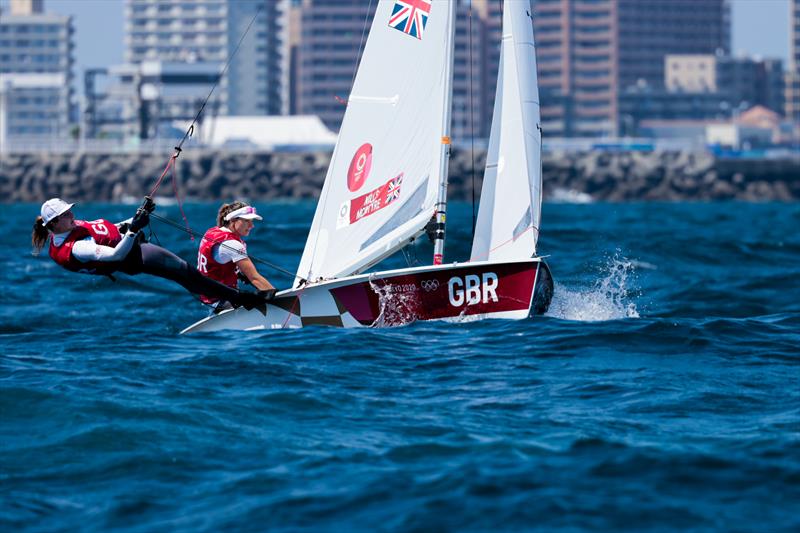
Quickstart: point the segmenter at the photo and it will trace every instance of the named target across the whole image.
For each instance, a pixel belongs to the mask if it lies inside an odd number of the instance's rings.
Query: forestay
[[[506,1],[504,5],[501,56],[486,166],[471,256],[471,261],[489,260],[498,261],[532,257],[536,252],[540,221],[542,188],[540,111],[532,24],[529,1]]]
[[[455,2],[420,0],[382,0],[378,5],[347,107],[295,282],[296,288],[304,278],[309,281],[345,276],[360,272],[399,249],[420,232],[433,214],[440,178],[441,140],[446,109],[449,105],[451,84],[445,62],[452,61],[449,36],[453,29]]]

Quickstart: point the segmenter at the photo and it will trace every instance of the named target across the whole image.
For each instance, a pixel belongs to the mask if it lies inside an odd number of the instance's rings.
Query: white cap
[[[71,209],[74,205],[74,203],[68,203],[59,198],[52,198],[41,205],[41,214],[43,221],[43,225],[47,225],[51,221],[57,217]]]
[[[236,218],[246,219],[251,220],[264,220],[260,215],[258,215],[255,208],[251,206],[245,206],[240,208],[233,211],[225,216],[225,221],[230,221]]]

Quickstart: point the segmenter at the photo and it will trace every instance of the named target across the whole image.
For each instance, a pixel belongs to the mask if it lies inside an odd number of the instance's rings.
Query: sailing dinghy
[[[258,330],[323,325],[343,327],[395,326],[419,320],[506,318],[519,320],[547,310],[554,290],[550,270],[537,252],[542,196],[541,137],[535,53],[529,1],[505,0],[500,66],[484,180],[470,262],[443,264],[456,2],[380,0],[348,102],[338,138],[293,286],[259,309],[239,308],[208,317],[185,329],[182,333],[207,332],[227,329]],[[369,273],[362,273],[410,243],[424,232],[431,220],[435,235],[433,265]]]

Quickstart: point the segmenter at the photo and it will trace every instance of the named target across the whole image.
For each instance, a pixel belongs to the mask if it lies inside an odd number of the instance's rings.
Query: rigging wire
[[[198,121],[212,95],[225,75],[233,59],[239,50],[243,41],[263,9],[263,4],[259,4],[256,12],[248,24],[245,30],[242,34],[233,52],[229,55],[223,68],[214,83],[211,89],[201,105],[192,121],[178,144],[174,147],[175,151],[163,172],[149,194],[152,197],[161,185],[163,179],[166,175],[171,167],[174,169],[175,161],[182,151],[182,146],[189,137],[193,135],[195,125]],[[173,173],[173,180],[175,179]]]
[[[202,237],[201,233],[195,231],[189,227],[185,227],[174,221],[168,218],[157,215],[153,213],[150,217],[158,220],[168,225],[190,234],[194,237]],[[295,278],[296,274],[268,261],[261,259],[250,254],[248,254],[248,258],[255,262],[265,265],[274,269],[275,270],[288,275],[293,278]],[[215,244],[233,251],[239,251],[225,244],[224,242],[216,243]]]
[[[177,180],[175,173],[177,159],[182,151],[182,147],[185,142],[194,132],[195,125],[199,120],[206,106],[217,87],[225,75],[234,57],[235,57],[248,33],[262,11],[263,4],[259,4],[257,9],[241,36],[234,50],[229,54],[222,70],[217,77],[209,92],[202,103],[193,119],[180,141],[174,148],[174,152],[170,157],[164,169],[147,196],[153,198],[160,187],[165,177],[170,173],[173,189],[173,193],[175,197],[185,225],[186,229],[190,230],[190,237],[193,242],[195,235],[191,231],[188,220],[184,211],[181,199],[178,191]]]
[[[471,188],[472,210],[472,236],[473,242],[475,237],[476,224],[475,167],[475,156],[474,139],[475,135],[474,126],[473,82],[473,44],[472,21],[473,15],[472,0],[469,0],[469,35],[468,39],[469,57],[469,96],[470,118],[471,156]]]
[[[350,91],[352,94],[352,91],[357,73],[358,66],[360,62],[361,55],[363,52],[364,40],[368,24],[370,12],[371,12],[373,0],[369,0],[369,3],[365,15],[359,47],[354,64],[353,73],[351,81]],[[349,99],[348,95],[348,99],[343,102],[346,106],[346,104]]]

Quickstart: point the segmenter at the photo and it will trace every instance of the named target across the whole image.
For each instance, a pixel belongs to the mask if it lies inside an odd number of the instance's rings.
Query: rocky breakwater
[[[742,158],[720,159],[707,152],[665,151],[643,152],[593,152],[551,153],[544,157],[543,166],[546,194],[555,195],[560,191],[577,192],[597,200],[612,201],[664,201],[697,200],[788,201],[800,199],[800,156],[777,159],[748,159]]]
[[[772,159],[717,159],[705,152],[659,151],[648,152],[547,152],[543,161],[545,196],[552,199],[618,201],[734,200],[763,201],[800,199],[800,158]],[[58,154],[29,153],[0,155],[0,193],[3,202],[38,202],[57,195],[74,201],[121,201],[138,198],[150,191],[163,170],[170,154],[96,154],[92,153]],[[183,153],[176,165],[177,188],[184,199],[215,201],[238,198],[261,200],[276,198],[314,198],[319,195],[330,159],[330,152],[232,153],[195,150]],[[486,153],[454,150],[451,158],[449,196],[456,199],[471,199],[474,184],[477,196],[480,189]],[[169,175],[158,194],[169,196],[173,194]]]

